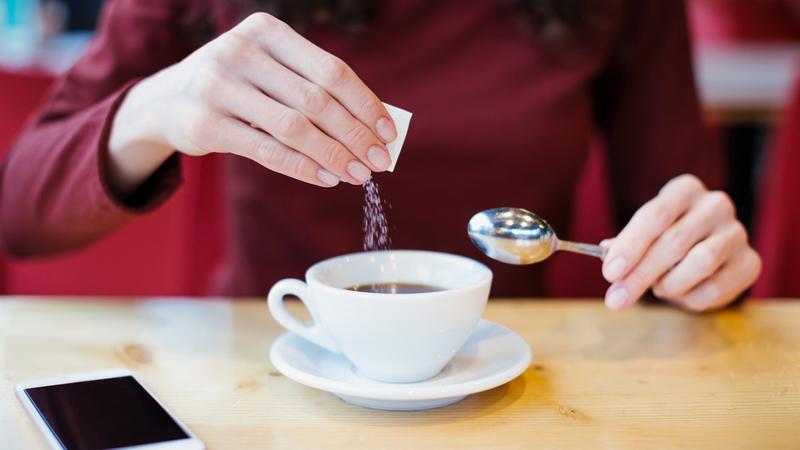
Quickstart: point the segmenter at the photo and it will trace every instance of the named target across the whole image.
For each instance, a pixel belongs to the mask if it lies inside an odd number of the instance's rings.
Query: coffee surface
[[[347,289],[352,291],[376,293],[400,294],[427,293],[441,291],[445,289],[436,286],[421,284],[393,282],[393,283],[378,283],[354,285],[347,288]]]

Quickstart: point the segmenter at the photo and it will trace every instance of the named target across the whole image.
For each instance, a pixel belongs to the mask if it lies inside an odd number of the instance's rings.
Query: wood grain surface
[[[508,326],[524,337],[533,349],[533,363],[522,376],[505,385],[442,409],[418,412],[387,412],[364,409],[346,404],[333,396],[292,382],[274,370],[267,357],[270,344],[282,331],[269,315],[263,300],[136,299],[0,297],[0,449],[43,449],[45,444],[15,397],[14,384],[36,378],[122,366],[131,368],[211,449],[277,449],[576,448],[712,448],[735,449],[800,448],[800,301],[760,302],[713,314],[692,315],[661,306],[638,306],[624,313],[609,313],[599,301],[519,300],[491,300],[484,317]]]

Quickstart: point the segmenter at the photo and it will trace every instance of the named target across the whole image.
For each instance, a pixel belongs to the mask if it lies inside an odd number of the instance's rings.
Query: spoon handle
[[[596,257],[603,260],[607,252],[607,249],[598,245],[565,241],[559,240],[557,244],[557,250],[562,250]]]

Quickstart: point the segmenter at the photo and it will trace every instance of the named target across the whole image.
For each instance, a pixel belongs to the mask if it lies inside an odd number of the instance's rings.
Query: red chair
[[[119,231],[84,249],[50,258],[25,261],[11,261],[0,256],[0,291],[9,294],[144,295],[207,295],[213,276],[213,271],[223,254],[223,238],[221,159],[212,156],[204,158],[187,158],[184,162],[185,185],[162,208],[141,218]],[[51,81],[50,77],[34,74],[6,73],[0,72],[0,91],[9,94],[0,105],[0,158],[4,155],[28,115],[43,98]]]
[[[800,297],[800,177],[797,172],[800,167],[800,82],[798,82],[782,126],[772,144],[761,179],[759,209],[755,240],[755,246],[761,255],[763,262],[763,273],[754,287],[753,294],[757,297]]]

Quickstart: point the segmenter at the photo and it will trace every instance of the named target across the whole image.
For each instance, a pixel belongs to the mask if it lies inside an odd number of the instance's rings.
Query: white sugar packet
[[[385,145],[388,151],[392,162],[390,166],[387,170],[393,172],[400,154],[410,123],[412,113],[385,103],[382,103],[391,117],[395,125],[397,133],[397,139]]]

